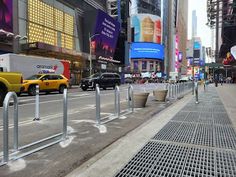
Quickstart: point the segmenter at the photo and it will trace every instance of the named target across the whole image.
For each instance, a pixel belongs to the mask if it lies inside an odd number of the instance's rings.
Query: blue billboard
[[[201,49],[201,44],[198,42],[194,42],[194,49]]]
[[[157,59],[164,60],[164,46],[159,44],[153,43],[145,43],[141,42],[139,43],[132,43],[130,49],[130,58],[144,58]]]

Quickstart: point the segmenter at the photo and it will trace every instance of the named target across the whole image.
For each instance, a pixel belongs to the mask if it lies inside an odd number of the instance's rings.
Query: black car
[[[81,87],[83,91],[85,91],[90,88],[93,89],[95,89],[97,83],[99,86],[99,87],[104,89],[104,90],[109,87],[115,88],[116,85],[120,85],[121,81],[119,74],[113,73],[96,73],[98,74],[94,74],[87,78],[82,79],[81,82]]]

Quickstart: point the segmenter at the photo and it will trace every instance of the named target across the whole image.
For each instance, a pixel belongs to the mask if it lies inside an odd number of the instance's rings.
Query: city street
[[[68,136],[66,140],[55,145],[13,162],[1,167],[1,175],[6,176],[36,176],[63,176],[96,154],[107,146],[145,122],[158,112],[170,105],[170,102],[163,103],[154,101],[154,97],[150,95],[145,109],[135,109],[134,114],[121,115],[120,119],[117,119],[107,124],[103,124],[99,126],[96,125],[95,102],[95,91],[88,91],[84,92],[78,88],[74,89],[70,89],[68,95]],[[34,115],[34,97],[22,95],[19,99],[19,147],[20,147],[62,132],[62,121],[63,117],[62,106],[62,95],[56,93],[47,95],[40,93],[40,121],[33,121]],[[101,116],[102,120],[110,120],[102,118],[111,116],[114,112],[114,89],[101,90]],[[121,112],[125,111],[128,107],[127,102],[127,85],[120,86],[121,104]],[[11,105],[9,116],[10,125],[9,132],[9,141],[10,155],[13,151],[13,124],[12,111],[13,107]],[[135,93],[144,90],[151,92],[151,89],[158,88],[163,88],[162,84],[150,85],[138,85],[134,86]],[[56,140],[62,136],[58,136],[50,140],[20,151],[17,155],[21,155]],[[2,137],[3,130],[1,125],[0,134],[0,142],[3,142]],[[18,165],[23,168],[18,170]],[[2,145],[0,150],[2,151]],[[66,165],[64,162],[66,159]],[[37,164],[37,170],[35,168]],[[34,173],[37,171],[37,175]],[[2,107],[1,112],[2,115]]]

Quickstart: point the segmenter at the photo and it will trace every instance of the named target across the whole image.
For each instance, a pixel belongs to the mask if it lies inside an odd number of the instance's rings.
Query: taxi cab
[[[24,90],[23,92],[27,92],[30,95],[35,95],[36,93],[36,85],[39,85],[39,91],[49,93],[53,91],[59,91],[59,93],[63,93],[64,89],[69,87],[69,83],[68,79],[64,76],[60,74],[37,74],[31,76],[25,80],[23,80],[23,84]]]

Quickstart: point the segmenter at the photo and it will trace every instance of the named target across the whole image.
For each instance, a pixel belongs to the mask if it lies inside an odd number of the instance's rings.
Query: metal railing
[[[121,108],[120,91],[119,86],[116,85],[115,87],[114,98],[115,96],[114,103],[114,110],[115,110],[114,114],[111,115],[113,116],[109,116],[101,118],[101,98],[100,89],[98,84],[96,84],[96,97],[95,95],[96,101],[95,99],[96,105],[96,124],[98,125],[107,123],[115,119],[120,118],[121,115],[124,115],[135,112],[134,111],[134,107],[133,92],[133,86],[131,85],[130,84],[127,90],[127,94],[128,98],[127,97],[128,103],[128,109],[122,111]]]
[[[18,99],[16,93],[12,92],[8,92],[4,100],[3,107],[3,160],[1,164],[0,162],[0,166],[6,164],[10,160],[16,160],[48,147],[58,143],[66,139],[67,135],[67,113],[68,107],[67,109],[68,103],[68,94],[67,89],[64,89],[63,98],[63,128],[62,133],[59,133],[32,143],[19,147],[18,142]],[[14,152],[9,157],[9,137],[8,133],[9,125],[9,116],[8,118],[9,111],[9,107],[10,99],[13,98],[14,112],[14,133],[13,146]],[[60,136],[62,137],[58,139],[39,147],[31,149],[32,150],[20,154],[20,151],[29,148],[38,144],[43,143],[49,140],[53,140],[53,139],[58,137]],[[39,98],[35,100],[39,101]]]

